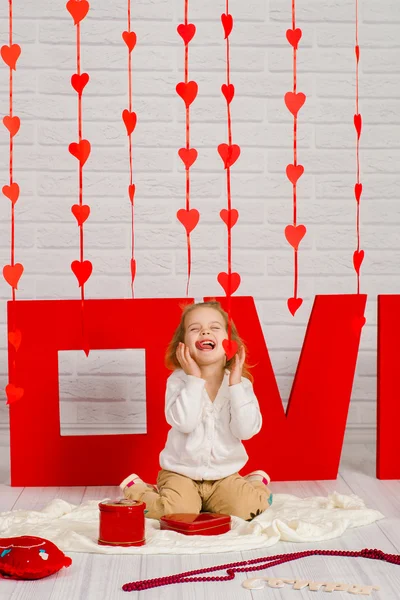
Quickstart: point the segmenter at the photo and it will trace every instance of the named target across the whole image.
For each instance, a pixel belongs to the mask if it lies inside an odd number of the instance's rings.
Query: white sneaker
[[[245,476],[245,480],[246,479],[250,481],[258,480],[263,482],[264,484],[268,486],[270,482],[270,476],[265,472],[261,470],[257,470],[252,472]]]
[[[121,482],[120,486],[119,486],[122,491],[126,487],[130,487],[135,484],[144,483],[142,479],[136,474],[131,474]]]

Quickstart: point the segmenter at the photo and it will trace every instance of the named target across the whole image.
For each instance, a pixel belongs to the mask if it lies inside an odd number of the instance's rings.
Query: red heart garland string
[[[360,140],[362,129],[362,117],[359,111],[359,67],[360,51],[358,31],[359,31],[358,4],[358,0],[355,0],[355,46],[356,68],[356,77],[355,112],[353,119],[354,125],[356,132],[356,183],[354,187],[354,191],[356,202],[356,238],[357,242],[356,249],[353,254],[353,265],[356,272],[357,289],[357,293],[360,294],[360,272],[361,266],[364,256],[364,251],[360,249],[361,245],[360,222],[360,202],[362,191],[362,185],[360,182]]]
[[[182,39],[184,46],[184,82],[179,82],[176,86],[176,92],[183,99],[185,106],[185,147],[178,149],[178,155],[184,164],[185,170],[185,208],[177,210],[177,219],[181,222],[184,227],[186,232],[187,252],[187,272],[186,295],[189,296],[189,288],[191,273],[191,244],[190,235],[199,222],[200,215],[198,210],[190,208],[191,175],[190,170],[197,159],[198,153],[196,149],[190,147],[190,107],[196,98],[198,91],[198,84],[194,81],[189,81],[189,45],[196,32],[196,28],[194,24],[188,22],[188,0],[184,0],[184,22],[177,25],[177,32]]]
[[[285,236],[288,242],[292,246],[294,253],[294,295],[286,301],[290,313],[294,316],[301,305],[303,300],[297,296],[298,288],[298,253],[299,245],[306,233],[306,226],[297,224],[297,183],[304,172],[304,166],[297,164],[297,140],[298,114],[306,100],[305,94],[301,92],[297,92],[297,57],[298,45],[302,37],[302,29],[296,28],[295,17],[295,0],[292,0],[292,29],[286,30],[286,36],[287,40],[293,49],[293,90],[286,93],[284,97],[284,101],[287,108],[293,116],[293,163],[286,166],[286,175],[292,185],[293,220],[293,224],[286,226],[285,231]]]

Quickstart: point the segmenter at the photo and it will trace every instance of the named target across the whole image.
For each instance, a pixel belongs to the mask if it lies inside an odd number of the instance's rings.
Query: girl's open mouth
[[[206,339],[206,340],[197,341],[195,345],[197,349],[207,352],[211,351],[215,348],[216,344],[211,340]]]

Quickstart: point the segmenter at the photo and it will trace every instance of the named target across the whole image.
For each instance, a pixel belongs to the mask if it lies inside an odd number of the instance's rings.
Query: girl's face
[[[189,348],[190,353],[193,359],[200,365],[208,365],[220,361],[225,364],[225,352],[222,344],[223,340],[227,338],[227,332],[224,319],[221,313],[217,310],[211,307],[198,307],[189,312],[185,319],[185,331],[184,342]]]

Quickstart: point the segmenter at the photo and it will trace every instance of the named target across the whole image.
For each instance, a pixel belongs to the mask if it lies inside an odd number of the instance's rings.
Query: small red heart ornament
[[[125,31],[122,33],[122,37],[129,50],[129,52],[132,52],[137,42],[137,37],[135,32],[131,31],[132,32]]]
[[[222,343],[228,362],[235,355],[238,349],[238,345],[236,341],[232,340],[224,339]]]
[[[356,57],[357,62],[359,62],[360,52],[360,48],[357,44],[355,47],[355,51]]]
[[[300,243],[306,233],[306,227],[303,225],[288,225],[285,229],[285,235],[287,240],[292,247],[297,250]]]
[[[233,84],[223,84],[221,87],[222,94],[223,94],[228,104],[230,104],[234,96],[235,89]]]
[[[125,109],[122,113],[122,117],[126,127],[127,133],[128,136],[132,134],[136,126],[137,120],[137,116],[135,112],[130,112],[129,110]]]
[[[134,197],[136,189],[135,184],[130,184],[128,187],[128,193],[130,200],[130,201],[133,206],[134,202]]]
[[[132,258],[131,259],[130,263],[131,271],[131,278],[132,284],[134,280],[136,275],[136,260]]]
[[[19,197],[20,191],[19,185],[14,182],[10,184],[12,185],[7,185],[3,186],[2,191],[5,196],[10,199],[13,205],[16,203]]]
[[[241,279],[240,275],[236,272],[229,274],[224,272],[220,272],[217,277],[217,279],[221,286],[224,290],[227,296],[234,294],[240,285]]]
[[[188,170],[193,164],[196,161],[198,154],[197,150],[193,148],[189,149],[183,148],[178,149],[178,154],[184,164],[186,169]]]
[[[230,145],[223,143],[218,146],[218,151],[224,163],[224,168],[226,169],[232,166],[240,156],[241,148],[236,144]]]
[[[300,307],[302,305],[303,299],[301,298],[292,298],[294,297],[287,299],[287,305],[289,310],[292,315],[293,316],[294,316],[296,312]]]
[[[9,405],[11,404],[19,400],[20,400],[24,393],[24,389],[16,386],[13,384],[8,384],[5,389],[7,397],[7,402],[5,403]]]
[[[17,352],[21,344],[22,335],[20,330],[16,330],[8,333],[8,340],[10,344],[14,347]]]
[[[287,92],[284,97],[285,103],[289,111],[295,116],[297,116],[298,112],[305,103],[306,97],[304,93]]]
[[[182,224],[185,228],[188,235],[190,234],[197,225],[199,221],[200,215],[198,209],[190,209],[189,211],[185,209],[181,209],[177,211],[177,218]]]
[[[286,35],[288,42],[292,45],[294,49],[298,49],[298,44],[302,36],[302,31],[299,27],[295,29],[289,29],[286,31]]]
[[[236,223],[238,219],[239,215],[238,211],[235,209],[228,210],[223,208],[220,212],[220,216],[223,221],[227,225],[228,229],[233,227]],[[230,219],[230,224],[229,221],[229,217]]]
[[[75,91],[80,95],[82,95],[83,90],[87,84],[89,80],[89,76],[86,72],[81,74],[73,74],[71,78],[71,84]]]
[[[91,148],[90,142],[86,139],[82,139],[79,143],[71,143],[69,146],[69,152],[80,161],[82,168],[87,160],[90,154]]]
[[[12,44],[11,46],[3,45],[0,51],[2,57],[6,65],[10,67],[11,69],[16,70],[16,64],[19,57],[21,53],[21,47],[17,44]]]
[[[355,114],[354,117],[354,123],[357,133],[358,139],[360,138],[362,126],[362,119],[361,114]]]
[[[198,84],[194,81],[190,81],[187,83],[181,82],[176,85],[176,90],[179,96],[184,100],[186,107],[189,107],[196,97],[198,92]]]
[[[69,0],[66,5],[68,11],[74,19],[74,24],[76,25],[85,18],[88,12],[89,8],[89,3],[85,0]]]
[[[225,13],[221,15],[221,21],[224,29],[225,39],[229,36],[232,30],[233,26],[233,19],[231,14],[225,14]]]
[[[354,189],[355,196],[357,203],[361,200],[360,199],[362,193],[362,189],[363,187],[361,183],[356,183]]]
[[[8,115],[3,117],[3,123],[10,133],[11,137],[15,136],[18,132],[20,128],[20,119],[17,115],[12,117]]]
[[[4,278],[7,282],[13,288],[18,289],[17,287],[19,280],[22,275],[24,268],[21,263],[17,263],[13,265],[7,265],[3,267],[3,274]]]
[[[87,205],[80,205],[76,204],[71,207],[71,210],[76,219],[79,226],[83,225],[83,224],[87,219],[89,217],[90,211],[90,207]]]
[[[177,30],[178,33],[181,37],[185,44],[186,45],[192,40],[196,32],[196,28],[194,24],[189,23],[187,24],[182,24],[178,25]]]
[[[358,250],[356,250],[353,255],[353,264],[356,272],[359,274],[360,268],[364,258],[364,250],[356,251]]]
[[[78,261],[76,260],[71,263],[71,269],[77,278],[80,288],[88,280],[92,272],[92,264],[89,260],[82,261]]]
[[[286,173],[288,178],[291,182],[294,186],[295,185],[304,172],[304,167],[301,165],[297,165],[289,164],[286,168]]]

